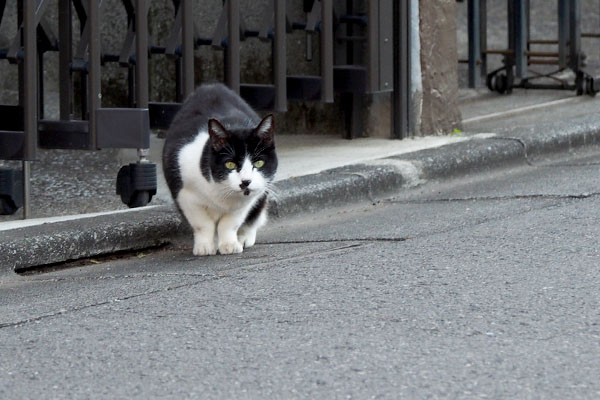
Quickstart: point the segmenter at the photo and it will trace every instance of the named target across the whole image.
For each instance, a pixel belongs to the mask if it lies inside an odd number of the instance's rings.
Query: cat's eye
[[[259,168],[263,167],[265,163],[263,160],[257,160],[259,161],[255,161],[253,165],[255,166],[253,167]]]
[[[235,162],[229,161],[225,163],[225,167],[230,170],[236,169],[237,166]]]

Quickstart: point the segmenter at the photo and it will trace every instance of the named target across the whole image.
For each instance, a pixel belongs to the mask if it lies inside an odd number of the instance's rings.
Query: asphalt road
[[[0,284],[0,399],[228,398],[233,399],[504,398],[586,399],[600,397],[600,250],[597,242],[600,235],[600,148],[559,158],[531,160],[532,165],[451,182],[432,182],[373,204],[362,204],[273,223],[254,247],[241,255],[193,258],[190,248],[165,249],[110,261],[96,260],[90,265],[17,278]]]

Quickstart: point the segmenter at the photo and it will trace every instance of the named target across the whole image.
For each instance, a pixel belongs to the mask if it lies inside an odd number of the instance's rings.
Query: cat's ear
[[[265,145],[270,146],[274,144],[274,118],[272,114],[270,114],[265,117],[262,120],[258,125],[255,130],[255,132],[258,137]]]
[[[220,122],[215,119],[210,119],[208,122],[208,131],[213,148],[217,151],[219,151],[226,145],[228,140],[230,136],[229,132],[224,128]]]

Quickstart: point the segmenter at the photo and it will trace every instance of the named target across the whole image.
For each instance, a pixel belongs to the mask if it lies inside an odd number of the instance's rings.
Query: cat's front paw
[[[230,254],[241,253],[243,250],[242,244],[237,241],[233,241],[235,242],[226,242],[220,243],[218,247],[219,249],[219,253],[224,255],[226,254]]]
[[[252,232],[244,232],[240,234],[239,233],[238,239],[245,249],[246,248],[252,247],[255,243],[256,239],[256,231]]]
[[[194,245],[193,250],[193,254],[197,256],[201,256],[214,255],[216,254],[216,249],[214,243],[200,242],[195,242]]]

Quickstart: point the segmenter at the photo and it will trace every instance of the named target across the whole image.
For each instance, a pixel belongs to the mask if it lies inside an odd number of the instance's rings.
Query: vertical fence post
[[[526,54],[527,48],[528,29],[527,12],[527,0],[515,0],[514,11],[515,46],[514,49],[515,54],[516,76],[522,79],[526,77],[527,73],[527,60],[528,58]]]
[[[286,0],[274,0],[275,6],[274,10],[275,18],[274,47],[274,73],[275,95],[275,110],[280,112],[287,111],[287,92],[286,61]]]
[[[570,2],[569,13],[569,66],[576,72],[578,72],[580,68],[580,47],[581,40],[580,17],[580,5],[579,0],[573,0]]]
[[[148,23],[147,16],[148,10],[146,0],[136,0],[135,26],[136,38],[136,54],[135,77],[136,104],[138,108],[147,108],[149,99],[148,88]]]
[[[368,80],[367,85],[367,89],[370,93],[378,91],[380,86],[379,77],[379,60],[380,56],[379,51],[379,24],[375,22],[379,20],[379,0],[368,0],[368,15],[367,36],[368,46],[367,44],[368,55],[367,74]]]
[[[487,74],[487,54],[485,53],[487,50],[487,0],[479,0],[479,27],[480,29],[479,34],[480,42],[479,40],[480,50],[480,66],[479,64],[480,72],[480,76],[484,78]]]
[[[320,34],[321,42],[321,50],[320,54],[321,62],[322,89],[321,100],[326,103],[332,103],[334,99],[333,66],[333,15],[332,0],[321,0],[321,30]]]
[[[394,68],[394,90],[392,96],[392,138],[401,139],[409,137],[410,117],[410,78],[409,71],[410,61],[410,0],[393,1],[393,12]]]
[[[569,35],[570,31],[569,24],[570,19],[569,4],[570,0],[559,0],[558,5],[558,17],[559,27],[558,38],[559,68],[567,68],[568,64],[568,51]]]
[[[23,0],[23,24],[24,58],[24,127],[25,133],[23,153],[25,160],[33,160],[37,155],[37,120],[38,116],[37,93],[37,48],[35,18],[35,5],[33,1]]]
[[[480,0],[468,0],[468,80],[468,86],[471,88],[481,87],[481,71],[478,66],[480,62],[481,50],[481,38],[480,34],[481,30],[481,19]]]
[[[26,219],[31,217],[31,209],[30,162],[37,157],[37,139],[38,135],[37,122],[38,117],[37,74],[37,51],[35,15],[35,2],[28,0],[23,0],[23,29],[24,63],[23,81],[24,79],[24,104],[24,134],[23,157],[23,197],[24,201],[23,210],[23,217]]]
[[[68,120],[71,118],[72,106],[72,90],[70,66],[72,49],[71,12],[71,0],[59,0],[59,66],[60,64],[59,79],[60,109],[60,120]]]
[[[98,0],[88,0],[88,17],[86,21],[86,25],[89,35],[88,75],[88,117],[89,123],[90,145],[90,150],[97,150],[96,110],[101,107],[101,67],[100,63],[101,49],[100,29],[99,22],[100,13]]]
[[[194,81],[194,40],[195,42],[193,24],[193,7],[192,0],[181,0],[182,24],[182,42],[183,96],[183,100],[193,92],[195,86]]]
[[[229,0],[225,3],[228,5],[228,40],[226,52],[227,62],[227,85],[234,91],[239,94],[240,92],[240,55],[239,51],[240,45],[240,25],[239,0]]]

